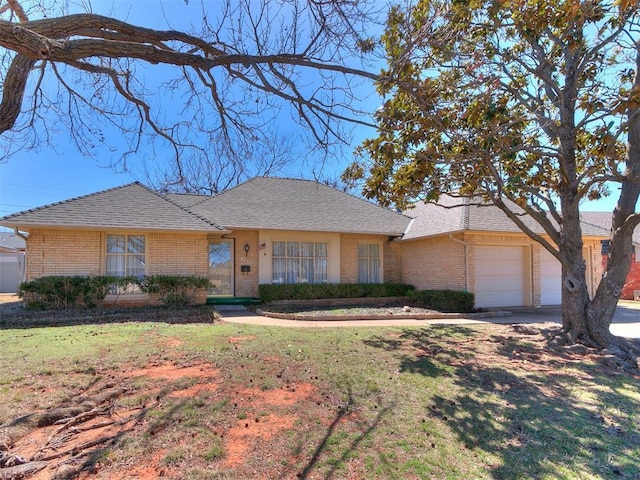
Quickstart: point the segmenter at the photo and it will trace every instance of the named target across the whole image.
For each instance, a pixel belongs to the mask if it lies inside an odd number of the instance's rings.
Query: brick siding
[[[636,257],[634,255],[630,270],[625,285],[624,285],[621,298],[629,300],[635,299],[636,292],[640,292],[640,262],[636,261]]]
[[[621,294],[621,299],[630,300],[635,300],[635,292],[640,292],[640,264],[637,260],[635,252],[632,256],[632,261],[628,275]],[[608,258],[607,255],[601,255],[601,265],[603,272],[606,267]]]
[[[26,271],[26,280],[53,275],[75,275],[88,276],[105,274],[105,233],[99,231],[79,230],[35,229],[30,232],[27,244]],[[146,232],[114,232],[117,233],[140,234],[145,236],[146,274],[189,275],[208,276],[208,242],[206,234],[189,234]],[[144,305],[157,303],[157,296],[139,294],[110,297],[105,303],[123,305]],[[206,299],[206,292],[199,292],[197,296],[198,303],[204,303]]]
[[[365,243],[379,243],[381,248],[382,274],[382,278],[384,282],[394,282],[401,281],[401,261],[399,253],[402,250],[400,245],[391,246],[387,236],[375,235],[340,234],[340,283],[357,283],[358,279],[358,265],[357,267],[358,244]]]
[[[414,285],[418,290],[435,289],[449,289],[461,291],[466,290],[465,279],[465,258],[463,245],[444,237],[438,237],[412,241],[403,242],[402,249],[402,278],[403,282]]]

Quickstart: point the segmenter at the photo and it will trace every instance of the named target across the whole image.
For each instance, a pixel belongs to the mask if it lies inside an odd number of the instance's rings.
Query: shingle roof
[[[593,225],[603,229],[609,232],[611,228],[612,220],[612,212],[581,212],[581,220],[585,223]],[[640,243],[640,230],[637,226],[634,231],[633,238],[633,242]]]
[[[308,180],[268,177],[257,177],[193,206],[189,209],[228,228],[267,229],[338,232],[343,233],[379,234],[399,236],[405,231],[410,219],[398,213],[380,207],[371,203],[328,186]]]
[[[14,251],[17,251],[25,249],[26,245],[24,238],[18,236],[11,232],[6,231],[2,231],[0,234],[0,250],[3,249]]]
[[[209,195],[198,194],[178,193],[167,193],[162,195],[172,202],[184,208],[188,208],[192,207],[197,204],[207,200],[212,197]]]
[[[179,231],[225,231],[222,227],[207,219],[199,216],[176,204],[139,183],[135,182],[126,185],[17,213],[0,218],[0,224],[28,229],[28,227],[45,227],[50,226],[76,228],[85,228],[90,227],[116,229],[162,230]]]
[[[476,201],[463,198],[455,198],[444,194],[437,204],[419,202],[402,213],[414,219],[403,238],[406,240],[465,231],[496,232],[511,233],[523,233],[497,206],[487,204],[479,206]],[[583,221],[582,225],[583,235],[587,236],[608,237],[608,230],[598,225]],[[535,233],[544,234],[542,227],[530,217],[522,216],[524,223]],[[514,205],[514,211],[523,211]]]

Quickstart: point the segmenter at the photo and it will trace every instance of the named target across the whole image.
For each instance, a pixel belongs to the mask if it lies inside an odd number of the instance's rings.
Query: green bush
[[[419,291],[412,291],[407,294],[410,299],[416,306],[433,309],[443,312],[454,312],[467,313],[473,310],[475,298],[473,293],[467,292],[448,290],[423,290]]]
[[[194,303],[196,293],[200,289],[205,289],[209,287],[209,279],[205,277],[191,276],[167,275],[156,275],[145,277],[137,283],[144,293],[150,293],[159,294],[159,299],[162,304],[169,306],[175,306],[188,305]]]
[[[345,283],[331,284],[316,284],[303,283],[299,284],[265,284],[259,285],[259,296],[264,302],[268,302],[284,300],[297,300],[320,299],[376,297],[392,297],[407,296],[408,292],[412,291],[414,287],[410,285],[398,283],[366,284],[349,284]]]
[[[24,300],[26,309],[94,308],[101,305],[104,299],[108,293],[121,294],[132,288],[139,288],[142,293],[158,293],[161,304],[174,306],[181,305],[187,305],[193,302],[197,289],[205,289],[210,285],[207,277],[167,275],[157,275],[140,278],[130,277],[96,276],[52,276],[42,277],[20,284],[19,295]]]
[[[26,309],[52,309],[75,308],[92,308],[101,305],[106,295],[111,288],[121,288],[136,280],[128,277],[92,276],[46,276],[22,283],[19,288],[19,296],[24,300]]]

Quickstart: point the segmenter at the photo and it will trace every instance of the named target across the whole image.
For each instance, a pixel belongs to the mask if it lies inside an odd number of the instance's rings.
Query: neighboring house
[[[492,307],[556,305],[561,303],[561,265],[546,249],[523,233],[500,209],[491,205],[478,206],[467,200],[444,195],[438,205],[419,203],[403,213],[414,218],[402,241],[402,279],[420,289],[443,288],[475,292],[476,307]],[[587,279],[589,292],[593,295],[602,275],[601,250],[601,240],[608,238],[608,230],[583,222],[584,257],[587,263]],[[528,227],[546,237],[540,226],[529,218],[523,216]]]
[[[11,232],[5,231],[0,231],[0,293],[16,293],[20,284],[24,278],[24,265],[26,242],[23,238]]]
[[[632,261],[629,273],[621,295],[621,299],[631,299],[640,300],[640,228],[636,228],[633,235],[633,248]],[[608,212],[586,212],[581,215],[582,221],[602,228],[608,231],[611,229],[612,217],[612,213]],[[604,252],[601,258],[603,269],[606,268],[608,256]],[[605,246],[605,250],[608,246],[608,239],[604,240]]]
[[[210,294],[245,297],[258,295],[258,283],[317,283],[394,282],[401,281],[400,245],[390,241],[403,234],[411,219],[330,187],[307,180],[258,177],[214,197],[196,195],[158,194],[138,182],[3,217],[0,223],[29,233],[26,267],[26,279],[50,275],[143,275],[166,274],[209,276],[214,285]],[[143,304],[149,300],[142,294],[130,294],[106,299],[120,303]]]
[[[477,307],[495,307],[557,305],[561,303],[561,269],[558,260],[523,233],[495,206],[474,206],[467,200],[443,196],[439,205],[419,204],[402,215],[322,184],[306,180],[258,177],[213,197],[188,194],[158,194],[138,182],[0,218],[0,223],[29,233],[26,266],[26,279],[50,275],[143,275],[166,274],[209,276],[212,284],[209,296],[256,297],[259,284],[306,283],[406,282],[420,289],[451,289],[475,292]],[[609,238],[608,229],[585,220],[583,228],[588,287],[593,295],[603,273],[602,242]],[[144,304],[150,300],[141,293],[106,298],[119,303]],[[535,222],[528,221],[533,231],[543,234]]]

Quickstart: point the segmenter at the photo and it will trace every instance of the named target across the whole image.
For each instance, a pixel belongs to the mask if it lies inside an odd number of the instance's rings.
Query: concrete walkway
[[[498,317],[484,318],[431,319],[427,320],[402,319],[384,320],[347,320],[315,321],[287,320],[261,316],[241,310],[235,309],[224,310],[220,312],[222,320],[231,323],[276,326],[301,328],[344,327],[377,327],[381,326],[402,327],[417,327],[438,324],[458,325],[463,324],[487,324],[491,323],[508,324],[535,323],[561,323],[561,310],[559,306],[531,308],[517,308],[511,309],[511,315]],[[640,302],[621,301],[618,305],[610,331],[616,335],[640,340]]]

